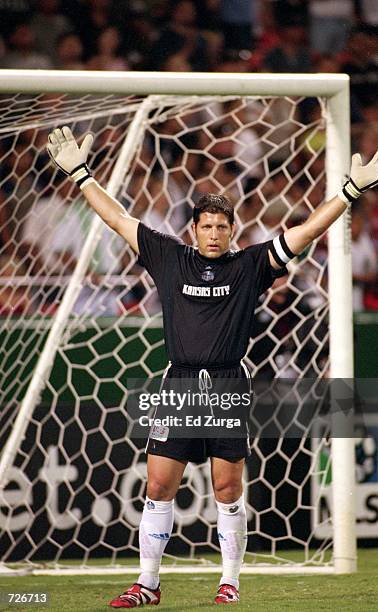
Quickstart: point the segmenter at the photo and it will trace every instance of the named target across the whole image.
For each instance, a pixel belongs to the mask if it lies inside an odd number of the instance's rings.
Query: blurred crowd
[[[360,152],[366,162],[378,147],[378,0],[218,0],[63,0],[20,0],[5,3],[0,0],[0,68],[87,70],[131,70],[304,73],[312,72],[347,73],[351,78],[352,148]],[[35,236],[42,237],[49,228],[42,220],[49,218],[50,228],[58,227],[32,255],[35,269],[43,259],[51,275],[55,266],[63,265],[71,273],[85,237],[85,228],[75,212],[68,220],[62,212],[71,194],[70,185],[63,181],[52,200],[47,191],[38,203],[40,214],[34,214],[24,226],[22,236],[11,235],[11,227],[29,206],[28,191],[35,183],[35,177],[28,171],[32,161],[21,147],[8,162],[13,177],[4,181],[2,188],[18,202],[10,221],[4,206],[0,208],[0,249],[9,243],[30,244]],[[365,195],[353,209],[351,232],[353,263],[355,310],[378,310],[378,189]],[[244,130],[245,146],[234,153],[249,170],[243,177],[243,190],[247,195],[244,213],[240,210],[240,220],[248,225],[256,211],[251,193],[262,177],[262,169],[255,161],[263,155],[259,142],[260,132]],[[197,164],[196,193],[215,190],[220,186],[232,193],[241,183],[236,176],[241,169],[231,163],[219,165],[216,176],[208,164]],[[180,163],[175,159],[178,171],[170,176],[170,199],[176,203],[167,228],[176,231],[174,215],[184,217],[183,225],[188,222],[190,211],[185,209],[188,185]],[[159,172],[150,177],[150,196],[157,206],[143,217],[145,221],[158,229],[165,230],[167,202],[159,196]],[[31,305],[24,302],[23,288],[0,287],[0,314],[6,314],[9,302],[17,305],[12,314],[28,311]],[[261,234],[261,226],[239,236],[238,247],[270,238]],[[287,306],[294,298],[289,289],[278,287],[271,305],[272,311],[282,303]],[[14,275],[10,253],[2,248],[0,252],[0,277]],[[282,208],[273,204],[263,221],[266,227],[279,225]],[[278,172],[269,183],[277,198],[285,185],[284,177]],[[219,122],[218,147],[225,146],[227,129],[235,129]],[[314,175],[314,204],[323,196]],[[108,314],[117,314],[119,307],[116,299]],[[126,198],[136,194],[137,177]],[[135,207],[143,215],[143,202],[140,198]],[[308,119],[313,111],[311,105],[303,109]],[[104,272],[111,263],[105,259],[99,273]],[[16,256],[27,264],[19,245]],[[17,183],[18,194],[12,191],[12,181]],[[290,198],[300,198],[293,187]],[[219,150],[216,155],[226,158],[228,154]]]

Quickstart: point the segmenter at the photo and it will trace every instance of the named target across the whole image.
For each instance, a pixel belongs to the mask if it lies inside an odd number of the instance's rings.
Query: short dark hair
[[[233,205],[227,196],[209,193],[203,195],[193,209],[193,221],[196,226],[201,214],[206,212],[214,214],[219,213],[223,213],[227,218],[230,224],[233,225],[234,221],[234,210]]]

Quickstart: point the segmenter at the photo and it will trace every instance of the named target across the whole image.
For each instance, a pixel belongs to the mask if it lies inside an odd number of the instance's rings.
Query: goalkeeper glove
[[[74,180],[81,189],[94,180],[86,163],[93,140],[93,134],[87,134],[79,147],[69,127],[65,126],[61,129],[56,129],[49,134],[47,148],[50,157],[55,165]]]
[[[367,190],[378,185],[378,150],[369,163],[362,165],[362,160],[359,153],[353,155],[350,176],[338,194],[339,198],[348,204],[350,204],[363,194]]]

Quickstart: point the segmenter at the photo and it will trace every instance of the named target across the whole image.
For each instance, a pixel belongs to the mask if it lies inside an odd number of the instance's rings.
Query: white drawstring
[[[203,392],[208,393],[208,389],[212,389],[212,382],[211,377],[207,370],[208,369],[201,369],[199,373],[199,388],[201,392]]]
[[[201,397],[205,397],[205,404],[209,405],[211,412],[211,414],[214,418],[214,413],[211,404],[209,396],[209,391],[212,387],[212,380],[210,375],[207,369],[201,369],[199,373],[199,389],[201,393]]]

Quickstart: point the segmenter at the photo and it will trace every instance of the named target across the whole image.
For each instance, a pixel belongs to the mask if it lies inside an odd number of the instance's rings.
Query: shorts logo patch
[[[151,509],[155,509],[155,505],[152,501],[148,500],[146,504],[148,509],[153,510]]]
[[[229,513],[233,514],[237,512],[239,508],[239,507],[240,506],[236,505],[230,508],[229,509]]]
[[[201,276],[202,280],[209,282],[213,281],[215,277],[214,273],[212,270],[211,266],[207,266]]]
[[[153,424],[150,434],[150,438],[154,440],[157,440],[161,442],[165,442],[168,438],[169,432],[169,427],[155,424]]]

